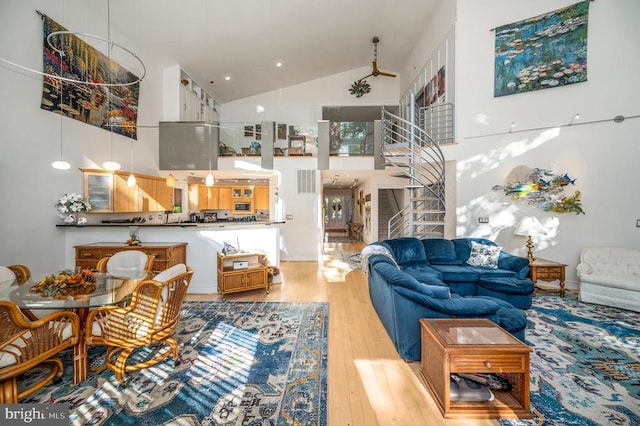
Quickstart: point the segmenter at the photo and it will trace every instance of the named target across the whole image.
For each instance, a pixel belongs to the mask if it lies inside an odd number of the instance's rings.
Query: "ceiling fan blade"
[[[389,77],[396,77],[396,74],[394,74],[383,72],[379,72],[378,75]]]
[[[374,76],[375,73],[370,73],[372,74],[369,74],[361,78],[360,81],[361,81],[371,76]]]

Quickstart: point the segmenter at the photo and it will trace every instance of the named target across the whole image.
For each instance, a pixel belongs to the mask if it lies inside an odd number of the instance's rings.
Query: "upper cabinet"
[[[256,210],[269,210],[270,206],[269,199],[269,186],[255,186],[254,191],[255,202],[255,206]]]
[[[166,179],[159,177],[136,174],[136,185],[132,187],[127,186],[128,172],[109,172],[84,169],[84,196],[88,199],[92,206],[91,212],[95,213],[114,212],[138,212],[161,211],[171,211],[173,202],[173,189],[166,186]]]
[[[219,121],[220,103],[209,93],[205,90],[203,85],[192,79],[178,64],[164,69],[163,72],[164,99],[163,112],[163,121],[199,121],[212,123]]]

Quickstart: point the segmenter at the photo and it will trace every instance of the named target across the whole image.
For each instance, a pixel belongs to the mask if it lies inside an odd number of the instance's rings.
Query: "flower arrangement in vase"
[[[80,213],[91,211],[92,205],[82,196],[75,193],[71,193],[69,194],[65,194],[56,202],[55,206],[59,213],[59,217],[63,218],[65,223],[73,224],[77,223]]]

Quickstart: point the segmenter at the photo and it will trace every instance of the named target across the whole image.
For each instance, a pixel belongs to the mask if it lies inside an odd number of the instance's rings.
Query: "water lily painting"
[[[587,39],[589,0],[585,1],[541,15],[521,21],[495,28],[495,75],[494,96],[496,97],[567,85],[587,81]]]
[[[137,140],[137,123],[139,88],[139,83],[131,84],[123,84],[137,81],[139,78],[113,60],[111,56],[103,54],[47,16],[43,16],[43,63],[44,75],[41,108],[132,138]],[[47,75],[59,76],[69,80],[63,80]],[[59,34],[48,35],[58,32],[64,32]]]

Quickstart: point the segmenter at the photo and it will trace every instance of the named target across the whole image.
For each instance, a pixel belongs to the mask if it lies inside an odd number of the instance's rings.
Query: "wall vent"
[[[310,193],[316,193],[316,181],[317,171],[313,169],[309,170],[296,170],[297,180],[297,194]]]

